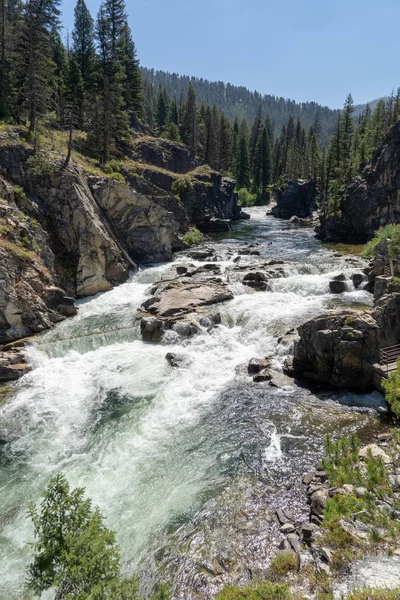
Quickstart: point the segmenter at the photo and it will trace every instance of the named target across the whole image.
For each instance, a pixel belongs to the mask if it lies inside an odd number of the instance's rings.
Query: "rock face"
[[[133,259],[143,264],[172,260],[172,248],[178,245],[179,224],[184,225],[188,219],[183,207],[179,200],[172,194],[161,193],[155,189],[150,191],[149,186],[142,178],[136,177],[134,188],[107,178],[100,178],[90,177],[89,183],[93,196],[124,247]]]
[[[389,131],[383,143],[374,156],[371,164],[363,171],[362,175],[355,178],[344,191],[340,204],[340,213],[336,216],[320,216],[321,223],[317,230],[317,235],[322,239],[329,241],[340,241],[354,243],[366,243],[379,228],[389,223],[400,222],[400,122],[397,122]]]
[[[398,344],[400,340],[400,293],[395,293],[381,299],[375,309],[370,312],[358,313],[349,311],[345,314],[332,313],[309,321],[299,328],[300,339],[295,342],[293,364],[294,371],[299,375],[341,388],[355,388],[364,391],[372,387],[373,372],[372,365],[377,361],[380,348]]]
[[[75,295],[79,297],[89,296],[109,289],[127,279],[129,263],[121,245],[105,222],[100,210],[92,195],[86,180],[81,170],[74,167],[62,169],[59,163],[55,161],[53,172],[34,175],[27,162],[33,151],[21,146],[2,147],[0,155],[0,166],[7,171],[7,175],[13,181],[31,192],[30,198],[22,200],[19,207],[35,217],[49,234],[49,242],[56,258],[56,267],[63,276],[67,288]]]
[[[319,193],[316,182],[312,180],[300,180],[289,182],[285,190],[275,190],[276,207],[272,209],[271,214],[276,217],[288,220],[295,216],[304,219],[312,216],[313,212],[316,210]]]
[[[55,258],[50,246],[50,238],[37,220],[18,209],[13,188],[0,177],[0,343],[5,343],[43,330],[71,315],[76,314],[74,300],[60,287],[61,279],[55,269]],[[16,370],[12,367],[10,375]]]
[[[197,165],[194,149],[179,143],[148,136],[139,137],[135,142],[132,154],[133,158],[147,164],[155,166],[172,172],[185,174],[195,169]]]

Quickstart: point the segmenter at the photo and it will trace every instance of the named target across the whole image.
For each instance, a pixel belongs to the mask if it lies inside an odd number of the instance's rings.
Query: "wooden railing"
[[[400,356],[400,345],[394,345],[396,346],[387,347],[380,350],[380,365],[386,367],[387,372],[390,364],[395,363]]]

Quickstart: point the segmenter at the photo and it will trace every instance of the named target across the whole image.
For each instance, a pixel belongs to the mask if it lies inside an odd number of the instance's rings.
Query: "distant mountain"
[[[300,119],[302,125],[307,131],[318,117],[321,126],[320,141],[323,145],[327,144],[331,135],[335,129],[339,111],[321,105],[316,102],[306,102],[298,103],[293,100],[271,95],[263,95],[256,91],[251,91],[242,86],[235,86],[228,83],[218,82],[211,82],[206,79],[193,77],[146,68],[142,68],[142,72],[145,79],[156,87],[165,86],[171,96],[176,95],[178,101],[185,96],[190,82],[192,82],[196,90],[198,101],[210,104],[216,104],[218,108],[223,110],[232,121],[236,116],[240,119],[246,118],[250,124],[254,119],[261,103],[264,114],[268,113],[275,127],[275,135],[279,135],[281,129],[290,116]]]

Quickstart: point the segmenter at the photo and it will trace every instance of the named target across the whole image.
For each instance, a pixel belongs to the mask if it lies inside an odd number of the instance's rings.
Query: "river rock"
[[[329,282],[330,292],[334,294],[340,294],[346,291],[347,287],[345,281],[339,280],[333,280]]]
[[[260,359],[255,358],[251,359],[248,365],[248,371],[249,375],[254,375],[267,368],[268,364],[269,364],[267,360],[263,359]]]
[[[365,446],[360,450],[359,455],[360,458],[367,458],[370,456],[374,458],[380,457],[386,465],[392,463],[392,458],[385,453],[383,449],[376,444],[370,444]]]
[[[311,507],[311,512],[321,518],[323,514],[326,507],[327,502],[329,498],[328,489],[321,489],[314,492],[311,497],[310,501]]]

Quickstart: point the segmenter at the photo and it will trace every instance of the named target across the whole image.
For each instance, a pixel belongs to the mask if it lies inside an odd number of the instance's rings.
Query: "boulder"
[[[365,446],[360,450],[359,455],[360,458],[367,458],[370,456],[373,458],[381,458],[385,464],[389,464],[393,462],[391,457],[386,454],[383,449],[376,444],[370,444]]]
[[[329,284],[330,292],[334,294],[340,294],[346,291],[347,287],[345,281],[339,280],[333,280],[329,282]]]
[[[208,220],[197,224],[198,229],[203,233],[212,233],[229,232],[231,227],[230,226],[230,222],[227,220],[216,218],[212,218]]]
[[[271,214],[276,217],[288,220],[295,216],[302,218],[311,217],[317,206],[317,202],[320,194],[316,182],[312,180],[298,180],[296,181],[290,181],[284,189],[279,189],[275,190],[275,194],[276,206],[272,209]]]

